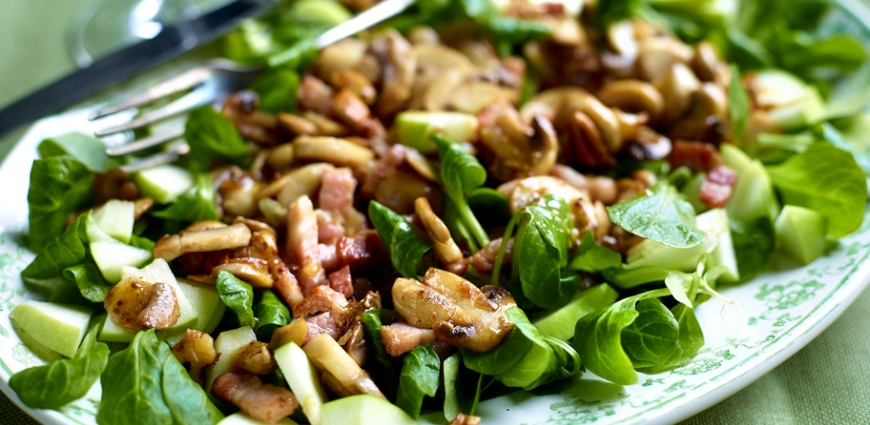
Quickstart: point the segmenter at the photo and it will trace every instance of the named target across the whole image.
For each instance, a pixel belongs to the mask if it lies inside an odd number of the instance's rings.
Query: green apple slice
[[[726,271],[721,274],[718,279],[723,282],[737,282],[739,279],[739,272],[733,246],[727,212],[723,209],[718,208],[706,212],[697,216],[696,221],[699,228],[707,232],[716,235],[718,242],[711,254],[712,255],[713,263],[710,267],[721,265],[725,266]]]
[[[67,357],[73,357],[86,332],[89,321],[92,314],[91,310],[82,306],[34,301],[27,301],[16,306],[10,313],[10,318],[14,319],[23,330],[35,340],[50,349]]]
[[[106,280],[111,283],[118,283],[121,279],[121,269],[125,266],[139,267],[151,258],[151,252],[146,250],[134,247],[113,240],[110,242],[91,242],[90,247],[91,253],[97,266]]]
[[[826,222],[825,217],[815,211],[805,208],[786,204],[775,223],[775,237],[778,248],[784,251],[797,260],[806,265],[811,263],[823,254],[826,243]]]
[[[226,417],[217,424],[220,425],[268,425],[267,423],[252,418],[241,412],[238,412]],[[296,425],[298,423],[289,418],[285,418],[275,423],[278,425]]]
[[[191,329],[201,331],[208,333],[212,332],[217,326],[226,309],[226,305],[221,300],[218,292],[214,286],[207,286],[183,279],[178,279],[177,282],[179,287],[194,309],[197,313],[197,319],[189,327],[167,330],[164,336],[164,340],[168,343],[173,346],[183,337],[187,329]]]
[[[274,357],[290,388],[299,400],[304,414],[312,425],[320,425],[321,421],[320,409],[328,399],[313,365],[305,353],[297,344],[291,342],[275,350]]]
[[[321,423],[326,424],[357,425],[381,425],[385,424],[398,425],[417,425],[418,423],[399,407],[381,398],[367,394],[360,394],[331,401],[321,406]]]
[[[217,361],[211,368],[206,370],[205,375],[205,389],[207,394],[211,394],[211,387],[217,377],[225,373],[230,371],[233,354],[238,350],[248,345],[252,342],[256,341],[256,336],[252,328],[246,326],[237,329],[223,332],[219,335],[215,341],[215,349],[219,356]]]
[[[134,174],[133,179],[137,184],[143,196],[149,196],[154,198],[156,202],[163,204],[171,203],[194,186],[194,178],[191,172],[182,168],[170,165],[164,165],[147,169]]]
[[[412,147],[424,154],[433,153],[436,149],[436,145],[429,138],[434,134],[441,134],[457,143],[473,142],[476,138],[479,125],[478,117],[470,114],[457,112],[435,112],[413,111],[399,113],[396,119],[397,139],[400,144]]]
[[[98,226],[107,234],[117,240],[123,243],[129,243],[132,236],[134,221],[135,210],[134,203],[129,201],[114,200],[110,200],[91,215]]]

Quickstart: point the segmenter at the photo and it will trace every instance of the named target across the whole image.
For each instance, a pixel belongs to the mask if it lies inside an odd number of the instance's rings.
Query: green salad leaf
[[[274,331],[278,328],[288,324],[292,318],[289,310],[282,300],[271,290],[259,291],[256,296],[253,308],[254,315],[257,319],[255,330],[258,339],[262,341],[269,342]]]
[[[248,165],[251,159],[251,153],[231,121],[217,111],[210,105],[204,105],[195,109],[190,113],[185,127],[184,138],[190,146],[190,152],[188,156],[188,167],[195,172],[207,172],[215,160],[244,167]]]
[[[235,312],[239,320],[240,326],[248,326],[252,328],[256,328],[256,321],[253,310],[253,301],[254,295],[251,285],[239,279],[232,274],[223,270],[218,273],[215,285],[221,299],[226,306]]]
[[[369,218],[372,222],[389,254],[395,268],[404,276],[408,278],[418,278],[417,268],[424,256],[431,248],[431,241],[423,233],[404,218],[387,207],[373,200],[368,207]]]
[[[535,326],[531,324],[523,311],[517,307],[510,307],[505,313],[507,317],[515,326],[508,337],[492,350],[484,353],[477,353],[466,349],[461,350],[465,366],[473,371],[490,376],[507,387],[519,387],[528,391],[551,382],[572,376],[579,372],[581,367],[580,356],[573,347],[556,338],[543,336]]]
[[[86,258],[88,240],[85,230],[85,225],[88,214],[83,214],[64,230],[63,234],[48,244],[22,272],[22,277],[26,279],[48,279],[61,276],[66,268],[74,266],[82,262]]]
[[[88,258],[81,263],[67,268],[63,271],[63,275],[67,280],[75,282],[82,296],[89,301],[102,303],[114,285],[106,281],[93,259]]]
[[[214,406],[202,388],[192,380],[172,353],[168,345],[158,340],[153,329],[137,333],[128,347],[112,355],[101,378],[103,394],[96,418],[100,425],[118,425],[130,423],[131,418],[147,418],[149,423],[217,424],[223,418],[223,414]]]
[[[785,203],[811,209],[826,217],[828,225],[828,235],[832,237],[842,237],[859,228],[863,220],[867,191],[866,176],[851,154],[830,144],[821,143],[812,145],[804,152],[793,156],[782,164],[766,168],[771,180]]]
[[[622,20],[631,18],[640,14],[642,9],[645,5],[645,0],[611,0],[609,1],[603,1],[596,4],[595,10],[592,18],[594,25],[601,29],[605,29],[612,24]]]
[[[455,207],[462,225],[469,231],[478,247],[485,247],[490,241],[488,236],[470,208],[466,199],[466,195],[473,190],[482,186],[486,180],[486,171],[477,158],[466,151],[459,145],[440,135],[433,135],[432,140],[436,143],[441,163],[441,170],[440,174],[445,193]]]
[[[441,362],[431,345],[417,346],[404,356],[402,371],[399,377],[398,391],[396,401],[396,405],[402,409],[415,419],[419,417],[424,396],[434,397],[439,387],[439,382]]]
[[[649,367],[639,367],[638,370],[642,372],[651,374],[664,372],[687,364],[704,345],[705,342],[704,337],[700,324],[697,319],[692,308],[680,303],[669,310],[671,314],[676,320],[679,330],[674,349],[670,357],[663,362],[657,365]]]
[[[730,67],[731,80],[728,89],[728,110],[732,123],[732,133],[734,138],[744,146],[748,146],[745,136],[746,125],[749,117],[750,109],[749,97],[746,90],[743,85],[741,75],[740,68],[733,64]]]
[[[681,198],[679,193],[671,186],[664,182],[659,182],[647,191],[646,195],[624,201],[607,208],[611,221],[629,232],[672,247],[681,248],[691,248],[706,239],[706,234],[697,227],[693,206]]]
[[[282,67],[269,70],[253,82],[250,88],[259,94],[259,105],[261,110],[271,113],[284,112],[295,112],[297,105],[297,90],[300,82],[299,75],[291,69],[287,69]]]
[[[74,357],[70,359],[61,359],[46,365],[33,367],[21,371],[11,376],[9,380],[9,386],[13,389],[24,404],[31,408],[50,409],[59,409],[65,405],[84,396],[101,375],[107,364],[110,352],[108,346],[104,343],[96,340],[102,321],[96,321],[84,338]]]
[[[30,231],[28,239],[31,250],[37,254],[41,253],[50,243],[63,234],[67,219],[92,201],[91,193],[94,174],[84,164],[69,156],[54,156],[34,161],[30,173],[30,186],[28,192],[28,204]]]
[[[592,232],[588,232],[584,237],[579,248],[570,262],[569,267],[574,270],[596,273],[622,265],[622,258],[619,253],[603,247],[595,242]]]
[[[447,421],[452,421],[460,412],[469,415],[474,415],[481,396],[483,379],[484,375],[470,370],[462,365],[462,354],[457,352],[445,359],[442,366],[444,386],[444,414]]]
[[[626,350],[623,342],[624,332],[642,316],[636,307],[639,301],[670,295],[669,289],[658,289],[622,299],[604,310],[583,317],[577,322],[573,344],[588,369],[600,377],[621,385],[630,385],[637,382],[637,375],[633,361],[639,355],[647,351],[647,358],[667,359],[674,351],[673,345],[662,344],[661,340],[647,346],[638,346],[645,341],[635,335],[630,335],[627,343],[633,344],[630,353],[635,353],[633,358]],[[656,321],[660,316],[657,314],[644,316],[648,320]],[[631,329],[643,328],[645,320],[642,320]],[[665,329],[662,323],[658,323],[658,328]],[[654,367],[645,363],[644,367]]]
[[[195,183],[193,187],[183,194],[169,206],[165,209],[152,213],[153,216],[167,220],[178,222],[193,222],[207,220],[218,220],[215,204],[215,192],[214,185],[208,174],[204,173],[199,173],[195,175]]]
[[[79,133],[69,133],[42,140],[37,149],[41,158],[45,158],[57,156],[69,156],[81,163],[92,172],[105,172],[116,165],[116,161],[110,160],[106,154],[106,145],[99,139]]]
[[[631,361],[634,368],[654,367],[663,363],[669,359],[675,349],[679,333],[678,323],[666,306],[656,299],[641,299],[635,306],[635,310],[638,314],[637,319],[621,330],[621,338],[622,346]]]

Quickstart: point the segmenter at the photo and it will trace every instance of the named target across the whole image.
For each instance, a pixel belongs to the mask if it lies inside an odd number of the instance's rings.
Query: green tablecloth
[[[717,405],[684,422],[692,424],[870,424],[870,319],[870,291],[866,291],[832,326],[793,357],[753,384]],[[83,0],[13,0],[0,2],[0,107],[76,68],[66,49],[64,34],[67,21]],[[0,394],[0,423],[14,425],[36,423]],[[12,145],[0,144],[0,159]],[[21,131],[9,138],[21,136]]]

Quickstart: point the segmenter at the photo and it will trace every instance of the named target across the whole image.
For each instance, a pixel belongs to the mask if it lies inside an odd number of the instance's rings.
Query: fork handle
[[[323,48],[366,29],[370,28],[402,12],[415,2],[415,0],[384,0],[371,8],[340,24],[325,32],[315,39],[315,44],[317,48]]]

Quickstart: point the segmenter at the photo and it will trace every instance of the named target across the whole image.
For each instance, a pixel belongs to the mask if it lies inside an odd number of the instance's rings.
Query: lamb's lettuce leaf
[[[394,266],[402,275],[408,278],[418,278],[418,267],[424,256],[431,248],[431,242],[423,233],[404,218],[387,207],[373,200],[368,207],[369,217],[378,233],[380,238],[387,250]]]
[[[238,317],[240,326],[248,326],[252,328],[256,327],[256,321],[253,310],[253,301],[254,295],[251,285],[239,279],[229,272],[224,271],[220,271],[217,276],[215,285],[222,301],[226,306],[235,312]]]
[[[830,144],[820,143],[812,145],[805,151],[790,158],[782,164],[766,168],[771,180],[785,203],[811,209],[826,217],[828,225],[828,235],[835,238],[847,235],[860,227],[863,220],[867,191],[865,174],[851,154]]]
[[[31,250],[37,254],[42,253],[50,243],[63,234],[66,222],[69,217],[92,202],[92,186],[95,174],[79,161],[69,156],[53,156],[34,161],[30,175],[30,187],[28,193],[28,203],[30,230],[28,240]]]
[[[96,138],[79,133],[70,133],[42,140],[37,149],[41,158],[45,158],[57,156],[69,156],[86,166],[91,172],[105,172],[117,164],[115,160],[110,160],[106,153],[106,146],[102,141]]]
[[[611,221],[629,232],[666,245],[678,248],[691,248],[706,239],[706,234],[697,227],[693,206],[681,198],[679,193],[671,186],[665,182],[659,182],[647,191],[646,195],[624,201],[607,208]]]
[[[21,371],[13,375],[9,381],[9,385],[16,393],[23,403],[32,408],[49,409],[59,409],[65,405],[84,396],[97,380],[105,369],[109,358],[110,350],[106,344],[96,340],[102,321],[95,321],[95,325],[88,331],[74,357],[70,359],[61,359],[46,365],[33,367]]]
[[[434,397],[439,387],[439,382],[441,362],[431,345],[416,347],[404,356],[402,369],[399,379],[398,392],[395,404],[415,419],[419,417],[424,396]]]
[[[231,121],[218,112],[210,105],[204,105],[195,109],[190,113],[185,127],[184,138],[190,146],[190,152],[188,156],[188,167],[195,172],[205,172],[210,169],[213,161],[220,161],[227,164],[234,164],[244,167],[248,165],[251,159],[251,153]]]
[[[202,388],[192,380],[172,353],[168,345],[158,340],[153,329],[137,333],[133,340],[127,348],[112,355],[101,378],[103,393],[96,419],[99,424],[104,425],[128,424],[132,418],[148,418],[149,423],[215,424],[223,418],[223,414],[213,405]]]

